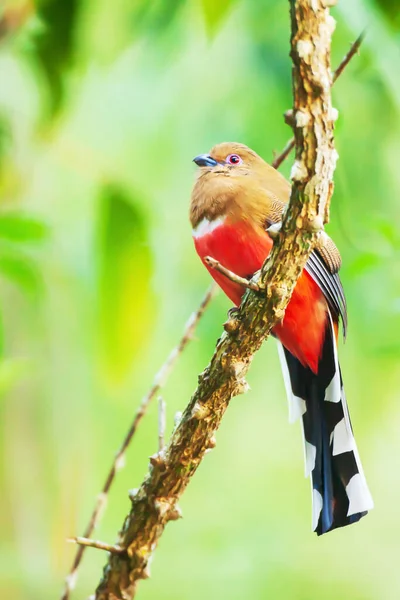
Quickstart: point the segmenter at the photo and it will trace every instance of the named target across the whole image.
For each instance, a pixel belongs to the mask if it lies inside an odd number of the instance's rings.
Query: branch
[[[364,30],[355,41],[352,45],[349,51],[345,56],[335,71],[333,75],[332,81],[332,85],[334,84],[345,68],[352,58],[357,54],[362,43],[365,37],[366,33]]]
[[[291,52],[293,63],[293,80],[296,158],[292,172],[293,185],[290,201],[282,223],[282,231],[269,257],[262,268],[257,282],[261,288],[266,287],[266,295],[247,292],[235,318],[238,326],[222,333],[210,363],[199,377],[199,384],[170,440],[163,454],[150,465],[148,474],[132,500],[132,508],[125,520],[117,544],[125,549],[124,553],[110,555],[95,596],[97,600],[131,599],[135,594],[138,581],[148,576],[149,561],[168,522],[173,518],[176,504],[198,467],[206,451],[215,445],[214,436],[232,397],[244,392],[248,388],[245,377],[253,357],[271,330],[282,318],[297,280],[328,217],[328,209],[333,187],[332,179],[336,158],[333,142],[333,125],[331,101],[330,41],[334,23],[323,0],[290,0],[292,29]]]
[[[116,454],[101,491],[97,498],[96,504],[93,511],[88,524],[81,539],[86,539],[90,538],[99,521],[106,504],[109,491],[118,470],[123,466],[125,453],[136,431],[139,424],[145,415],[151,402],[163,386],[181,354],[191,339],[199,321],[214,295],[216,288],[215,283],[209,287],[198,308],[190,317],[185,325],[184,332],[178,344],[171,352],[166,361],[156,375],[152,386],[148,392],[143,398],[136,413],[129,429],[119,449]],[[71,592],[76,582],[78,569],[81,562],[87,544],[80,544],[75,556],[69,573],[66,578],[61,600],[68,600]]]
[[[84,537],[78,536],[79,537],[71,538],[67,539],[68,542],[77,544],[83,547],[91,547],[112,553],[118,554],[126,550],[120,546],[116,545],[112,545],[104,542],[90,539]]]
[[[350,61],[357,53],[365,36],[365,30],[359,36],[353,43],[350,49],[334,72],[332,79],[332,85],[334,84]],[[295,146],[295,140],[293,136],[287,143],[279,155],[273,160],[272,165],[277,170],[290,153]],[[294,126],[293,111],[289,110],[284,114],[285,122],[292,127]]]
[[[204,262],[210,267],[216,270],[222,274],[227,278],[233,282],[241,286],[254,291],[259,292],[260,288],[257,284],[247,279],[237,275],[225,267],[218,261],[211,257],[208,256],[204,258]]]

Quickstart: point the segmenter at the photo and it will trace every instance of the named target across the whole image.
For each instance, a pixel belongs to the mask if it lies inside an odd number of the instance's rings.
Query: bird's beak
[[[213,167],[217,166],[218,162],[209,155],[205,154],[201,154],[201,155],[195,157],[192,161],[201,167]]]

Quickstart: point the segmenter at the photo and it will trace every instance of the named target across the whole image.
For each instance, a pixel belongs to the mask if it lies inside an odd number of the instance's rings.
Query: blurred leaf
[[[34,261],[29,257],[19,252],[14,252],[9,249],[5,250],[1,247],[0,252],[0,274],[19,286],[22,290],[31,295],[36,296],[42,291],[42,282],[39,271]]]
[[[0,238],[6,239],[10,241],[19,242],[37,242],[43,240],[47,234],[47,227],[41,222],[20,213],[7,213],[0,215]]]
[[[400,9],[398,0],[376,0],[376,3],[387,19],[388,23],[395,29],[400,29]]]
[[[236,0],[227,0],[223,2],[217,2],[214,0],[201,0],[202,9],[205,21],[207,31],[210,36],[214,35],[223,21],[226,17],[233,6]]]
[[[146,2],[140,3],[135,18],[136,29],[141,33],[165,33],[166,30],[173,22],[180,9],[184,4],[184,0],[156,0],[150,3]]]
[[[102,335],[102,359],[107,373],[114,382],[120,382],[127,373],[137,352],[142,352],[149,340],[154,319],[154,301],[149,287],[152,273],[152,258],[148,240],[148,228],[142,212],[138,209],[138,205],[131,202],[126,193],[116,186],[111,185],[104,188],[101,193],[100,252],[99,290],[100,296],[100,316]]]
[[[50,92],[50,114],[52,115],[61,107],[64,95],[64,70],[68,68],[72,62],[74,35],[74,31],[80,0],[69,0],[62,2],[55,0],[37,0],[37,13],[45,27],[36,33],[35,41],[37,58],[47,78]]]

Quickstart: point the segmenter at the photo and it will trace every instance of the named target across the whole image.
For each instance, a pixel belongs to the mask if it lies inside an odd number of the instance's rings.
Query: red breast
[[[249,277],[260,268],[271,250],[273,242],[265,231],[244,220],[233,222],[227,217],[220,216],[213,220],[203,219],[192,232],[197,253],[203,261],[206,256],[210,256],[235,273],[244,277]],[[324,336],[327,314],[327,302],[318,286],[307,273],[303,272],[297,284],[285,314],[283,322],[275,327],[273,331],[287,349],[305,365],[317,372]],[[215,270],[205,265],[214,279],[235,305],[239,305],[244,292],[244,288],[231,281]]]

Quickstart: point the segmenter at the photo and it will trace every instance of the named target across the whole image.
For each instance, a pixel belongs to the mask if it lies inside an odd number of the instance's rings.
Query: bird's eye
[[[242,163],[242,160],[240,156],[236,154],[231,154],[227,156],[226,161],[229,164],[233,165],[237,165]]]

